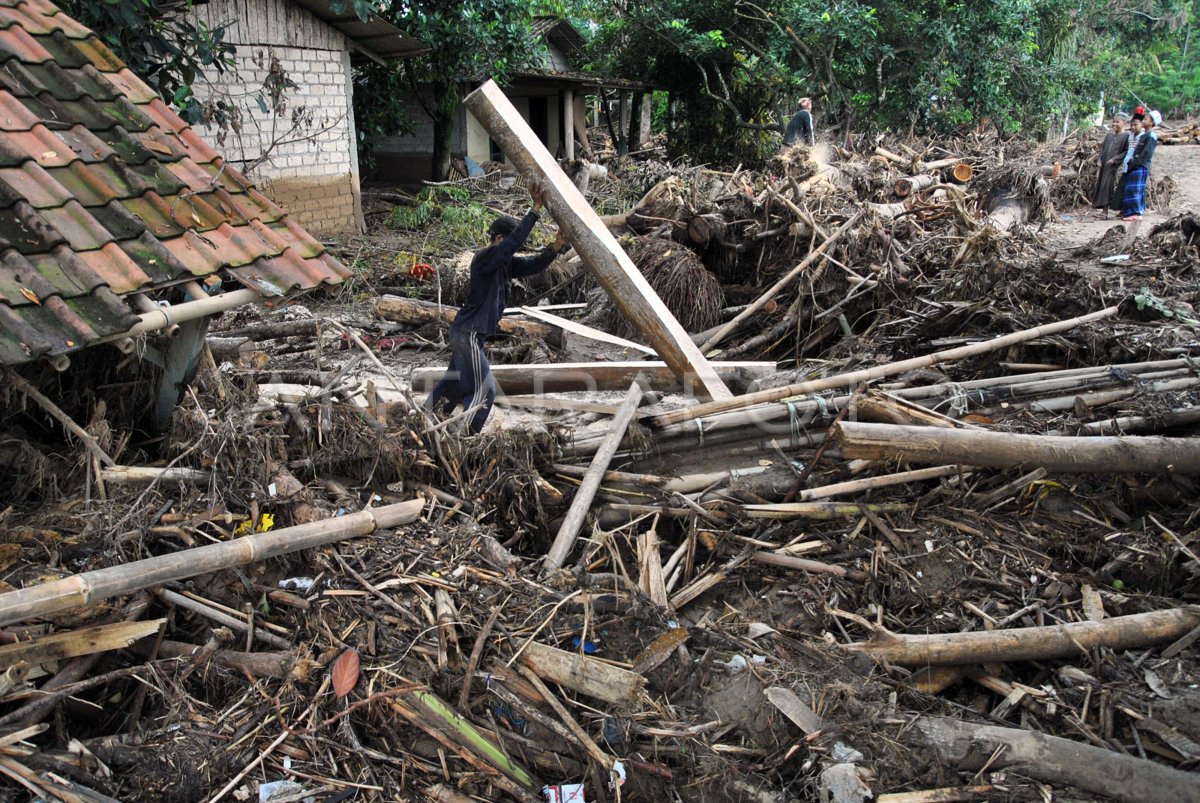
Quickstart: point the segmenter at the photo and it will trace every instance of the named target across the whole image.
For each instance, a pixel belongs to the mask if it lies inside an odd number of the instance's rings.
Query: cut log
[[[829,377],[746,394],[729,400],[707,402],[656,416],[651,420],[657,428],[729,410],[740,409],[793,396],[837,388],[844,388],[887,376],[894,376],[914,369],[931,367],[942,363],[991,352],[1040,337],[1069,330],[1079,325],[1113,316],[1119,311],[1116,305],[1090,314],[1005,335],[985,341],[879,366],[854,371]]]
[[[695,384],[702,395],[717,399],[731,399],[731,393],[635,265],[517,110],[494,82],[490,80],[464,98],[463,104],[480,122],[517,168],[530,180],[541,183],[547,205],[565,236],[624,315],[642,334],[682,383]]]
[[[969,182],[973,176],[973,169],[969,163],[963,162],[958,162],[947,174],[947,178],[957,184],[964,184]]]
[[[1200,625],[1200,612],[1188,607],[1088,621],[1019,629],[913,635],[886,633],[867,642],[848,644],[845,648],[894,665],[911,666],[977,664],[1061,658],[1085,654],[1095,647],[1103,646],[1113,650],[1138,649],[1177,639]]]
[[[261,533],[76,575],[22,589],[0,594],[0,626],[63,611],[155,585],[263,560],[413,522],[419,518],[426,502],[419,499],[302,525]]]
[[[839,421],[834,428],[834,439],[842,455],[849,458],[879,460],[897,459],[918,463],[960,462],[983,467],[1006,467],[1044,468],[1052,472],[1082,473],[1095,472],[1113,473],[1200,474],[1200,438],[1128,437],[1098,436],[1087,438],[1017,434],[976,429],[971,430]]]
[[[1178,770],[1144,759],[1034,731],[986,725],[939,717],[921,717],[904,739],[923,748],[933,748],[960,770],[970,772],[989,768],[995,770],[1011,768],[1017,773],[1060,786],[1072,786],[1101,796],[1131,803],[1146,803],[1150,801],[1171,801],[1175,803],[1200,803],[1200,787],[1195,774]]]
[[[939,176],[927,174],[900,178],[895,182],[894,189],[896,194],[901,197],[906,197],[913,193],[921,191],[932,187],[940,182]]]
[[[418,326],[433,322],[451,323],[457,315],[456,308],[420,300],[391,295],[383,295],[373,302],[374,313],[381,319]],[[544,340],[557,347],[562,345],[561,330],[542,323],[505,317],[500,319],[499,329],[501,333],[512,335],[521,335]]]
[[[640,382],[636,379],[630,386],[607,434],[606,439],[596,453],[573,499],[564,521],[560,527],[545,559],[545,570],[553,570],[561,567],[574,546],[596,493],[599,489],[603,475],[616,452],[619,445],[641,402],[645,392]]]
[[[634,378],[640,376],[648,388],[659,390],[678,390],[680,386],[677,378],[665,363],[656,361],[630,361],[623,362],[561,363],[551,364],[493,365],[492,370],[499,389],[505,394],[535,394],[586,391],[625,391]],[[737,386],[749,385],[776,371],[774,362],[714,362],[709,365],[726,381]],[[445,367],[428,367],[415,370],[411,378],[413,389],[430,389],[444,375]],[[684,391],[696,390],[685,386]]]
[[[569,652],[530,641],[521,654],[520,661],[541,678],[614,705],[633,708],[641,700],[646,682],[645,678],[636,673],[578,653]]]

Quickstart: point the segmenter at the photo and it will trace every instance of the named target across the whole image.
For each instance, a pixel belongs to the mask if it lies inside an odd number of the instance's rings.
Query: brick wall
[[[231,164],[244,171],[270,197],[286,209],[302,225],[318,233],[346,232],[355,228],[353,164],[351,152],[351,106],[341,51],[244,45],[237,48],[239,105],[243,116],[241,131],[227,131],[222,145],[216,128],[209,128],[204,134]],[[271,114],[270,101],[261,89],[274,61],[296,87],[285,89],[286,106],[282,114]],[[269,105],[265,114],[258,103],[259,95]]]

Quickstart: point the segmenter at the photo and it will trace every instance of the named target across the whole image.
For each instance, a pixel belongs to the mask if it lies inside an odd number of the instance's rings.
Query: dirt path
[[[1200,213],[1200,147],[1193,145],[1160,146],[1156,151],[1151,171],[1152,180],[1156,180],[1164,176],[1170,176],[1174,182],[1175,194],[1168,208],[1149,210],[1132,235],[1141,236],[1160,222],[1182,212]],[[1069,248],[1081,245],[1100,237],[1113,226],[1126,226],[1114,212],[1108,221],[1100,217],[1098,210],[1080,209],[1061,214],[1046,229],[1044,233],[1053,248]]]

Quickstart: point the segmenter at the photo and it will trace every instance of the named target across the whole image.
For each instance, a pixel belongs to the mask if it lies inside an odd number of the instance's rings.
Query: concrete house
[[[393,25],[378,18],[362,23],[349,6],[336,14],[331,0],[215,0],[194,6],[193,17],[211,27],[227,24],[225,39],[236,47],[237,80],[222,79],[196,91],[201,100],[222,97],[240,107],[244,119],[238,131],[219,132],[213,125],[202,130],[206,138],[219,143],[230,163],[245,172],[271,199],[288,210],[293,218],[313,232],[328,234],[364,230],[352,97],[351,65],[363,59],[387,63],[427,53],[428,47]],[[258,103],[265,84],[282,75],[293,85],[284,88],[285,108],[277,115]]]
[[[586,143],[586,100],[604,90],[616,90],[623,96],[628,91],[645,91],[647,87],[639,82],[584,72],[579,70],[585,39],[569,21],[554,17],[538,17],[530,33],[544,44],[546,53],[541,67],[515,73],[513,82],[503,88],[505,93],[549,150],[559,158],[574,158],[580,143]],[[406,101],[407,111],[417,126],[411,135],[387,138],[376,149],[377,166],[371,177],[390,182],[415,183],[431,178],[434,135],[433,123],[416,97]],[[465,157],[480,165],[487,161],[500,161],[505,158],[480,123],[464,108],[460,107],[455,125],[452,154],[456,162]]]

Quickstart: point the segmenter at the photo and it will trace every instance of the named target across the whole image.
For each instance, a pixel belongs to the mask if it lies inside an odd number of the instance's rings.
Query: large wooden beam
[[[1080,473],[1107,473],[1200,474],[1200,439],[1127,436],[1122,437],[1106,436],[1084,437],[1017,434],[1005,432],[852,422],[835,423],[834,437],[841,454],[848,458],[879,460],[897,459],[920,463],[966,463],[983,467],[1039,467],[1055,472]]]
[[[559,226],[584,262],[630,322],[634,324],[685,386],[695,386],[698,393],[716,400],[730,399],[732,395],[693,342],[581,194],[497,85],[490,80],[465,98],[464,104],[498,144],[512,163],[529,179],[540,183],[544,187],[546,204]]]
[[[649,389],[676,390],[680,388],[679,380],[663,361],[630,361],[612,363],[604,362],[492,365],[492,370],[499,389],[506,394],[553,393],[580,391],[625,391],[636,376],[641,375]],[[710,362],[711,369],[725,382],[747,385],[776,371],[775,362]],[[412,388],[430,389],[444,374],[445,366],[430,366],[416,369],[411,376]],[[684,387],[690,393],[694,388]]]
[[[426,301],[385,294],[375,299],[373,303],[374,312],[381,319],[418,326],[433,322],[437,322],[449,325],[457,316],[457,308]],[[560,329],[538,322],[533,322],[504,317],[499,322],[499,332],[510,335],[521,335],[542,339],[557,347],[562,347],[562,338]]]

